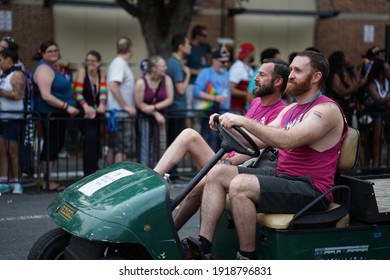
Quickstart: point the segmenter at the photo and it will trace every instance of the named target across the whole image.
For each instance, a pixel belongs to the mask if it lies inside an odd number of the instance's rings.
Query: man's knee
[[[187,130],[188,137],[191,142],[195,144],[200,144],[203,140],[204,142],[204,140],[200,133],[193,129],[189,128],[185,129]]]
[[[246,176],[248,175],[239,174],[233,178],[230,184],[229,190],[229,194],[232,196],[234,196],[238,194],[242,194],[245,189],[246,189]]]
[[[227,173],[225,169],[226,167],[226,165],[222,164],[217,164],[209,171],[206,177],[206,185],[211,182],[219,181],[222,178],[220,177],[226,176]]]
[[[245,196],[256,196],[259,192],[260,187],[257,179],[256,176],[248,174],[238,174],[238,175],[234,177],[230,184],[229,189],[229,193],[231,197],[240,196],[244,195]]]
[[[183,135],[187,138],[192,139],[190,138],[194,138],[198,135],[200,134],[195,130],[191,128],[186,128],[180,133]]]
[[[197,141],[199,137],[201,137],[199,133],[195,130],[191,128],[186,128],[181,132],[177,138],[177,141],[179,141],[188,145],[190,145]]]

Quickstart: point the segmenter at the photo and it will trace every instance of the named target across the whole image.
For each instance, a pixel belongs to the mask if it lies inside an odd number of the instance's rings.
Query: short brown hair
[[[329,74],[329,68],[330,68],[328,60],[325,58],[323,54],[317,52],[304,50],[306,51],[304,51],[298,52],[297,56],[308,57],[310,61],[311,69],[312,67],[313,72],[320,72],[322,73],[322,77],[319,84],[320,88],[324,88],[325,87],[327,78]]]
[[[288,63],[281,59],[275,58],[267,58],[263,60],[263,64],[268,63],[273,63],[274,65],[274,71],[272,77],[273,82],[276,78],[282,78],[283,82],[281,87],[281,91],[283,92],[285,91],[290,73],[290,69]]]

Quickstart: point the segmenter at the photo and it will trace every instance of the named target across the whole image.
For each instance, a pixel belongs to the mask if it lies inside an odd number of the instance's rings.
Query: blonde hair
[[[153,56],[148,59],[148,61],[146,69],[146,73],[150,74],[152,71],[153,67],[155,67],[159,60],[164,58],[162,56],[156,55],[157,56]]]

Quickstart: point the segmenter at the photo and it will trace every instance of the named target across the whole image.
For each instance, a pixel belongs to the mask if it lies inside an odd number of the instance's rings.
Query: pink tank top
[[[282,100],[281,99],[272,105],[264,106],[261,105],[261,99],[262,98],[258,97],[252,101],[248,110],[245,116],[249,118],[253,119],[262,124],[268,124],[274,120],[282,110],[286,107],[286,103]]]
[[[341,144],[347,133],[348,127],[343,112],[341,111],[345,121],[342,137],[336,145],[326,151],[320,152],[314,150],[308,146],[305,146],[288,150],[279,149],[278,164],[276,174],[283,174],[296,177],[301,176],[309,176],[311,179],[314,186],[322,193],[334,186],[334,179],[340,154]],[[315,105],[327,102],[331,102],[336,104],[333,100],[325,96],[321,95],[310,104],[298,104],[289,109],[282,118],[281,127],[289,129],[290,128],[301,121],[304,115]],[[333,197],[331,193],[326,196],[331,203],[333,201]]]
[[[266,125],[273,121],[286,106],[286,103],[282,100],[281,99],[272,105],[264,106],[261,105],[261,99],[260,97],[256,97],[251,103],[249,108],[245,116],[254,120],[255,120],[260,123]],[[232,152],[228,153],[228,157],[232,157],[237,153],[234,151],[230,151]]]

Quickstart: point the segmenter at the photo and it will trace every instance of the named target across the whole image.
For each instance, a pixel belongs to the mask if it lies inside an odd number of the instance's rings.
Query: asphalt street
[[[55,225],[51,220],[46,213],[46,208],[58,193],[48,193],[38,192],[34,190],[26,190],[24,195],[3,194],[0,198],[0,231],[1,235],[0,244],[0,259],[5,260],[22,260],[27,258],[29,250],[38,237],[47,231],[55,227]]]
[[[14,195],[9,193],[0,195],[0,260],[23,260],[27,259],[29,251],[35,241],[43,234],[56,226],[47,214],[46,209],[49,204],[59,194],[51,192],[37,192],[34,187],[27,187],[23,195]],[[197,237],[199,220],[199,214],[196,214],[183,228],[179,233],[180,240],[191,235]],[[171,198],[175,197],[183,187],[175,185],[171,189]]]

